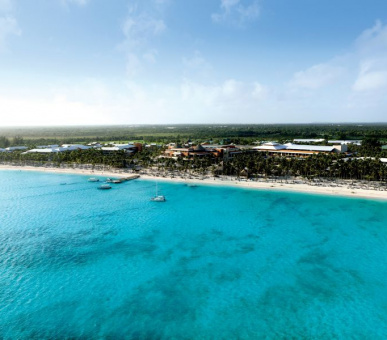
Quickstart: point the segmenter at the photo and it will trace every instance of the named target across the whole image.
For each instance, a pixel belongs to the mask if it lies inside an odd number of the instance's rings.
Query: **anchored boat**
[[[108,184],[103,184],[99,186],[98,189],[100,190],[104,190],[111,189],[111,186]]]
[[[165,202],[166,200],[165,196],[161,195],[158,195],[158,187],[156,182],[156,192],[155,196],[151,198],[151,201],[158,202]]]

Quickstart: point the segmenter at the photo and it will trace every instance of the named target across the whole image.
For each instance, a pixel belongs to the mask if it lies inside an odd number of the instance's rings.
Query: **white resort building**
[[[294,139],[293,142],[298,143],[319,143],[324,142],[325,139]]]
[[[275,142],[267,142],[252,149],[261,152],[266,152],[275,155],[275,154],[283,156],[307,156],[315,154],[324,153],[338,153],[347,151],[346,145],[323,146],[311,145],[302,145],[290,143],[282,144]]]
[[[25,146],[12,146],[14,147],[9,147],[5,148],[5,151],[11,151],[9,152],[15,151],[26,150],[29,148]]]
[[[100,144],[91,146],[88,146],[80,144],[64,144],[61,146],[54,145],[45,147],[46,148],[39,147],[27,151],[22,154],[36,153],[40,153],[44,154],[51,153],[56,153],[68,151],[82,150],[95,149],[99,149],[106,153],[111,153],[123,150],[128,153],[134,153],[141,150],[141,144],[113,144],[110,146],[101,147]],[[26,147],[23,148],[27,149]]]
[[[45,154],[50,153],[55,153],[69,151],[82,150],[86,150],[91,148],[91,147],[79,144],[63,144],[62,146],[58,146],[52,145],[51,147],[45,148],[37,148],[29,150],[23,153],[23,154],[34,153],[41,153]]]
[[[359,145],[359,147],[362,143],[362,140],[328,140],[328,143],[331,144],[337,144],[346,145],[350,144]]]
[[[109,153],[123,150],[124,151],[128,153],[133,153],[137,152],[138,148],[139,147],[133,144],[113,144],[113,146],[101,147],[100,149],[105,153]]]

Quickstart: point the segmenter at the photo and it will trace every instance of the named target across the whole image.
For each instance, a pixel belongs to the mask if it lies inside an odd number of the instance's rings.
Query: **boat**
[[[123,182],[123,181],[122,179],[106,178],[105,182],[108,183],[113,183],[118,184]]]
[[[156,202],[165,202],[166,200],[165,196],[161,195],[158,195],[153,197],[152,196],[151,201]]]
[[[103,184],[99,186],[98,189],[103,190],[111,189],[111,186],[108,184]]]
[[[99,182],[99,179],[94,177],[90,178],[87,180],[90,182]]]
[[[166,200],[165,196],[161,195],[158,195],[158,187],[156,182],[156,192],[155,196],[151,198],[151,201],[156,202],[165,202]]]

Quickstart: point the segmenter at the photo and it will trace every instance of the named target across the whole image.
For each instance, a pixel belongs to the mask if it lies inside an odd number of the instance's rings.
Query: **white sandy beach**
[[[284,191],[301,192],[313,194],[333,195],[338,196],[353,197],[382,200],[387,200],[387,191],[371,189],[357,188],[353,188],[349,186],[341,186],[337,187],[309,185],[304,183],[300,184],[274,182],[256,181],[242,181],[210,177],[203,179],[185,179],[178,177],[173,178],[169,177],[160,177],[141,174],[141,179],[147,180],[188,183],[204,185],[216,185],[240,187],[254,189],[277,190]],[[19,166],[0,165],[0,170],[33,171],[59,173],[78,174],[92,176],[100,176],[116,178],[128,177],[132,174],[118,169],[114,171],[102,171],[82,169],[71,169]]]

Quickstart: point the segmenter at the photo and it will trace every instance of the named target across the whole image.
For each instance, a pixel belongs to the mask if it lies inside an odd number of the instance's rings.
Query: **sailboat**
[[[161,195],[158,195],[158,186],[156,182],[156,192],[155,196],[151,198],[151,201],[158,202],[165,202],[166,200],[165,196]]]

